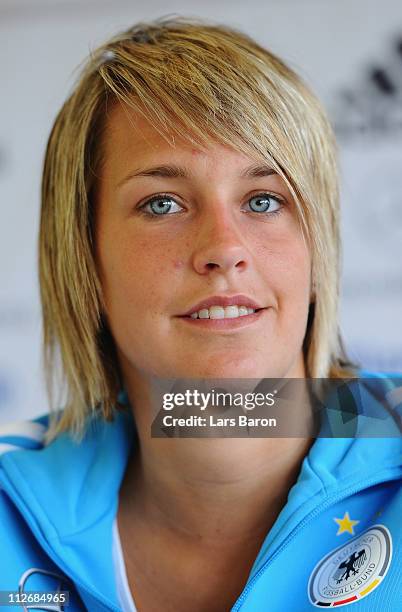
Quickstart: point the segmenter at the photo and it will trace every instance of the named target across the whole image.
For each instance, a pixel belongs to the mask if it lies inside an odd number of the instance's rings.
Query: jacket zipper
[[[248,595],[257,581],[275,559],[289,544],[309,522],[332,505],[367,488],[371,487],[384,482],[389,482],[396,479],[396,476],[387,478],[374,478],[368,479],[365,483],[358,486],[352,485],[346,489],[340,494],[339,493],[328,498],[308,514],[292,531],[268,560],[264,564],[246,586],[229,612],[236,612],[240,609]],[[399,467],[399,475],[402,473]]]

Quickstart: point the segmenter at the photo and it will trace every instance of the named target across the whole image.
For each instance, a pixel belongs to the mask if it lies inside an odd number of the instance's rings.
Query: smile
[[[193,319],[224,319],[228,318],[232,319],[248,315],[254,313],[256,309],[241,305],[232,305],[224,307],[216,305],[214,305],[208,308],[203,308],[189,315]]]
[[[268,308],[263,308],[256,310],[247,307],[247,312],[243,314],[237,313],[233,310],[229,316],[224,312],[227,308],[240,310],[241,307],[231,306],[224,309],[220,307],[205,309],[191,315],[178,317],[183,322],[196,328],[210,330],[230,330],[242,328],[256,323]],[[198,317],[199,313],[205,311],[204,316]],[[192,316],[197,313],[197,317]]]

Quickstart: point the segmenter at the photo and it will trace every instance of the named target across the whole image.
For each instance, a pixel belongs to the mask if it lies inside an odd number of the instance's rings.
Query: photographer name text
[[[238,415],[235,417],[218,417],[214,415],[210,415],[207,417],[196,415],[191,415],[187,417],[174,417],[168,414],[163,417],[163,426],[168,427],[224,427],[277,427],[277,418],[265,418],[263,417],[253,418],[246,415]]]

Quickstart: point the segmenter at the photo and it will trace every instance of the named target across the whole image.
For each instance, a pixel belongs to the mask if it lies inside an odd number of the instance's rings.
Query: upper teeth
[[[191,318],[210,319],[237,318],[235,317],[243,316],[254,313],[255,309],[246,306],[240,305],[231,305],[226,307],[218,306],[212,306],[209,308],[203,308],[198,311],[191,314]]]

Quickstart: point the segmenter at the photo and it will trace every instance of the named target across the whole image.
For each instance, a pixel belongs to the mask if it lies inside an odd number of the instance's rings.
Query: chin
[[[182,369],[183,374],[175,374],[175,378],[225,378],[244,379],[271,378],[281,378],[285,376],[285,372],[287,372],[287,368],[282,368],[279,366],[256,363],[255,360],[249,359],[242,361],[230,361],[226,360],[221,363],[214,362],[214,363],[193,364],[192,367],[186,367]]]

